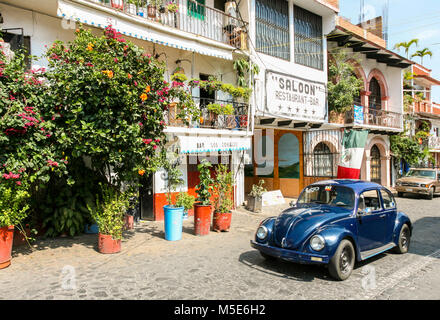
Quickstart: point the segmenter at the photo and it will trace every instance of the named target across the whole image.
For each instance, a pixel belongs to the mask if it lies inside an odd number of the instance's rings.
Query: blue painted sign
[[[364,117],[363,106],[360,106],[354,105],[354,124],[364,124]]]

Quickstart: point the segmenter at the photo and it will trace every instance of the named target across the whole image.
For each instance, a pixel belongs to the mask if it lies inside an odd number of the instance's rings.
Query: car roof
[[[367,181],[351,179],[335,179],[333,180],[329,180],[321,181],[311,184],[314,185],[336,185],[348,187],[352,188],[356,193],[359,193],[366,189],[377,188],[384,188],[381,185],[376,183]]]
[[[410,168],[410,170],[418,170],[431,171],[435,171],[438,169],[432,168]]]

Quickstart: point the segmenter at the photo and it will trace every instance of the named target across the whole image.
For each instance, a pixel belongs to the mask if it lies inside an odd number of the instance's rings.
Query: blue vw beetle
[[[412,223],[407,215],[397,211],[396,203],[392,194],[389,190],[376,183],[345,179],[324,181],[312,184],[303,190],[296,204],[285,210],[277,217],[271,217],[264,220],[260,225],[250,245],[259,251],[264,258],[269,259],[280,258],[284,260],[300,263],[327,265],[331,276],[338,280],[345,280],[350,276],[353,270],[355,261],[361,261],[391,249],[399,253],[404,253],[408,252],[412,230]]]

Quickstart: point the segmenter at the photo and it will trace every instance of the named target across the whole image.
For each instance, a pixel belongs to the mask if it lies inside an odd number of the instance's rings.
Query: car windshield
[[[350,209],[354,208],[355,199],[355,195],[353,190],[349,188],[345,187],[330,185],[322,185],[320,186],[310,186],[305,188],[303,192],[298,200],[298,204],[324,204],[326,205],[342,207]]]
[[[436,176],[435,171],[425,170],[410,170],[407,174],[407,175],[405,176],[410,177],[427,178],[436,180]]]

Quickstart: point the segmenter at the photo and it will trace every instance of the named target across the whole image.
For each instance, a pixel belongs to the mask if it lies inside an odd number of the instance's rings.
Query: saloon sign
[[[264,113],[271,116],[303,121],[314,121],[321,122],[325,121],[326,109],[326,88],[325,84],[269,71],[266,74],[266,105]]]

